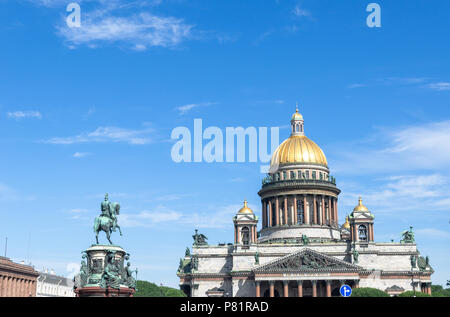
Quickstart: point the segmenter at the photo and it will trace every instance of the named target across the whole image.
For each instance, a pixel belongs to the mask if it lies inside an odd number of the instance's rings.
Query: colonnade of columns
[[[22,277],[18,277],[7,275],[0,275],[0,297],[24,297],[35,296],[35,291],[36,281]]]
[[[422,283],[421,286],[421,292],[427,294],[431,295],[431,283]]]
[[[337,221],[338,217],[337,208],[337,198],[332,196],[324,195],[312,195],[307,194],[303,195],[283,195],[262,199],[262,224],[263,228],[283,225],[312,224],[321,225],[338,226]]]
[[[288,297],[293,294],[290,294],[289,287],[290,283],[295,283],[296,287],[296,293],[297,297],[305,297],[305,285],[304,285],[307,281],[302,280],[292,281],[286,281],[288,280],[280,281],[263,281],[255,280],[256,293],[256,297],[262,297],[261,288],[261,283],[268,283],[269,287],[268,292],[269,297],[275,297],[275,282],[282,282],[282,294],[278,294],[284,297]],[[307,282],[310,283],[310,287],[308,286],[309,295],[313,297],[332,297],[332,285],[339,287],[345,284],[345,281],[341,280],[333,280],[327,279],[325,280],[312,280]],[[359,288],[359,281],[355,279],[352,283],[352,288]]]

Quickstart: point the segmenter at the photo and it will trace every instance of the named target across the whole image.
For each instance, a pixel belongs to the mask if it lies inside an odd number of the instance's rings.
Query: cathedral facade
[[[195,234],[192,250],[187,249],[185,257],[181,259],[177,274],[180,279],[180,287],[188,296],[197,297],[209,296],[220,297],[323,297],[340,296],[339,289],[345,284],[353,288],[364,287],[378,288],[394,296],[409,289],[431,294],[431,276],[433,272],[428,259],[421,256],[416,245],[412,229],[403,232],[403,239],[399,242],[374,242],[374,215],[363,203],[361,198],[343,225],[339,225],[337,203],[340,192],[335,179],[330,173],[326,157],[318,145],[305,136],[303,116],[297,110],[291,118],[291,136],[280,144],[272,156],[269,172],[258,193],[261,198],[262,214],[260,219],[248,206],[246,201],[233,218],[234,230],[234,243],[218,245],[207,245],[204,235]],[[261,221],[261,231],[256,229]]]

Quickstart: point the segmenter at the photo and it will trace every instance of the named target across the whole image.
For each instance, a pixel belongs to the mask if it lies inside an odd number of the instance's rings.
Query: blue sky
[[[81,29],[69,29],[65,22],[67,0],[0,0],[0,7],[0,182],[0,230],[2,255],[4,239],[8,235],[8,256],[17,261],[30,261],[39,269],[44,266],[66,276],[80,259],[81,251],[95,241],[92,226],[105,192],[122,206],[121,224],[125,236],[112,239],[132,254],[132,265],[139,267],[139,278],[173,286],[177,285],[176,269],[196,227],[208,236],[210,243],[231,242],[233,237],[232,217],[246,199],[257,214],[261,209],[258,192],[261,182],[260,163],[174,163],[171,158],[171,131],[180,125],[192,129],[194,118],[202,118],[204,127],[280,127],[280,141],[289,136],[288,123],[297,101],[304,117],[306,134],[323,148],[340,189],[339,214],[341,223],[362,194],[366,206],[375,214],[375,241],[400,240],[400,232],[413,225],[421,254],[431,256],[434,283],[442,284],[449,278],[450,142],[450,26],[448,1],[377,1],[381,7],[382,28],[368,28],[366,6],[372,1],[218,1],[143,1],[101,0],[81,1]]]

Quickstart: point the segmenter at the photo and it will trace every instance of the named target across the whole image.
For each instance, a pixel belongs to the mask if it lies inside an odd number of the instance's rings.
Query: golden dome
[[[253,211],[247,206],[247,202],[248,201],[244,200],[244,207],[241,208],[238,213],[249,214],[253,214]]]
[[[303,135],[292,135],[280,145],[279,145],[272,156],[271,161],[271,165],[276,164],[295,163],[318,164],[323,166],[328,167],[326,158],[323,152],[319,146],[307,137]]]
[[[357,206],[355,207],[353,211],[369,211],[366,206],[365,207],[362,203],[362,199],[363,198],[359,197],[359,202]]]
[[[298,120],[303,120],[303,116],[298,112],[298,108],[297,108],[295,113],[292,116],[291,121]]]
[[[342,226],[342,228],[346,229],[350,229],[349,218],[350,217],[346,216],[346,221]]]

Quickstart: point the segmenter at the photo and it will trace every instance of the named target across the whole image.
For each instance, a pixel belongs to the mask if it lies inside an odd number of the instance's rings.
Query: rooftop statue
[[[260,258],[259,252],[256,252],[254,258],[255,256],[255,264],[259,265],[259,256]]]
[[[354,263],[358,263],[359,253],[355,248],[353,251],[353,255]]]
[[[413,231],[412,232],[413,227],[411,226],[410,225],[410,230],[406,230],[402,232],[402,239],[399,241],[402,243],[415,243],[415,239]]]
[[[194,240],[194,245],[207,245],[207,241],[206,243],[207,238],[206,236],[202,234],[198,234],[198,230],[196,229],[195,229],[195,234],[192,236]]]
[[[120,213],[120,204],[116,202],[110,202],[108,194],[105,194],[104,200],[101,204],[101,215],[95,218],[94,225],[94,231],[96,234],[96,243],[99,244],[98,235],[100,231],[104,231],[106,234],[108,240],[111,245],[113,244],[110,238],[111,233],[117,229],[118,229],[122,237],[122,233],[120,227],[117,223],[117,217]]]
[[[309,243],[309,239],[306,235],[302,234],[302,237],[301,237],[303,245],[308,245]]]

